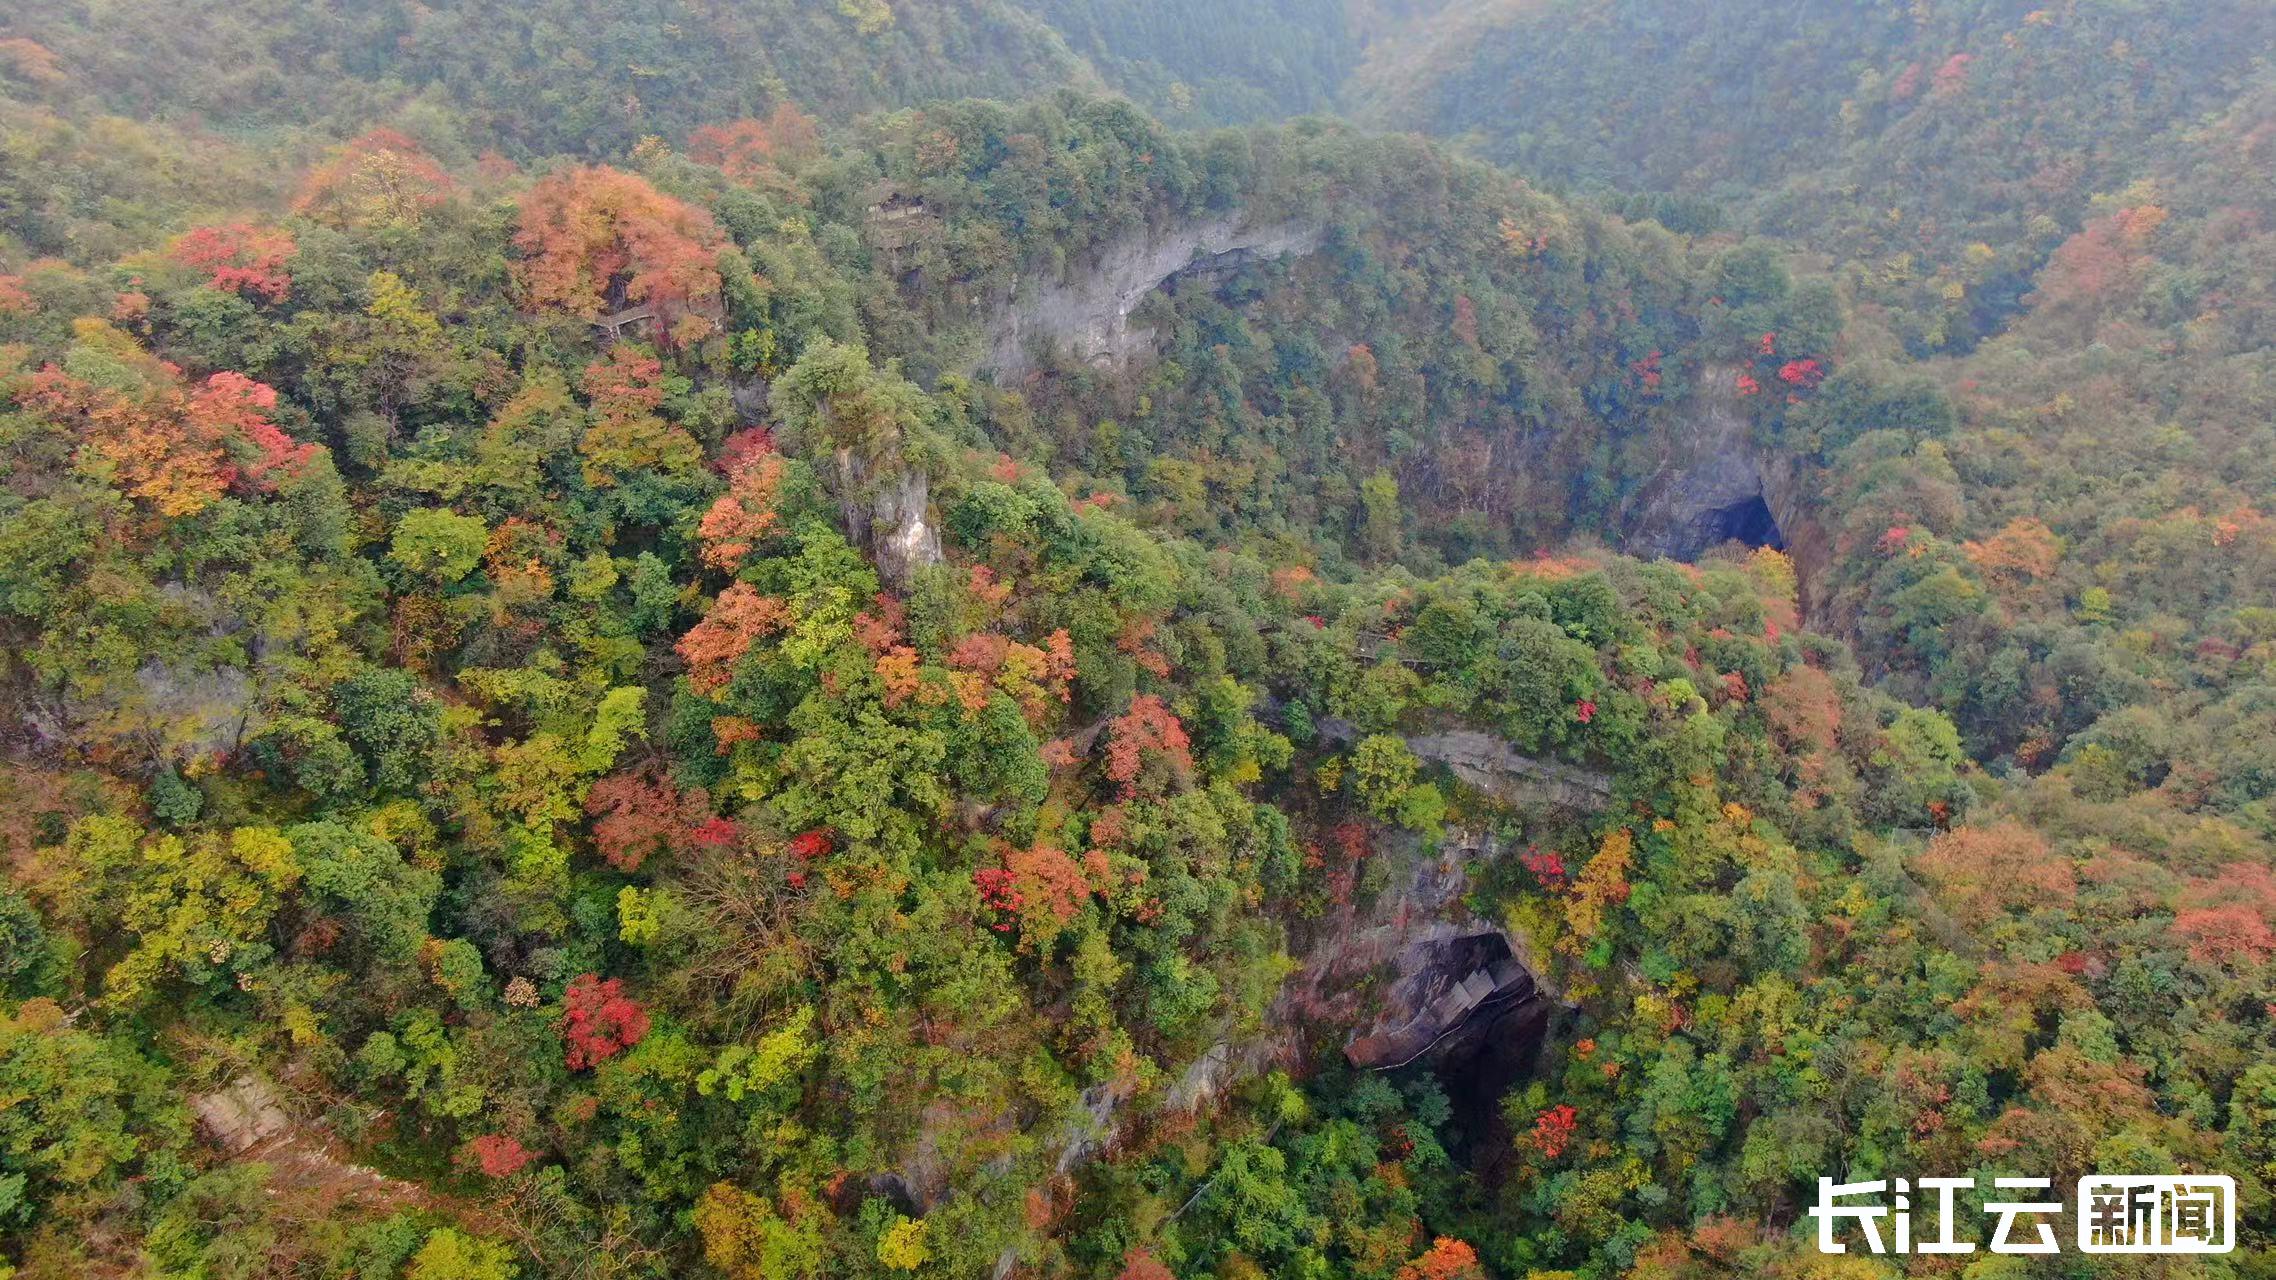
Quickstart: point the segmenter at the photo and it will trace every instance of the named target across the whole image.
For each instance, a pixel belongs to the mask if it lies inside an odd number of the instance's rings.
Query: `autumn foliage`
[[[1820,362],[1814,359],[1799,359],[1786,362],[1779,368],[1778,377],[1790,386],[1800,390],[1813,390],[1822,382],[1826,374]]]
[[[291,278],[287,269],[297,250],[293,236],[287,231],[239,222],[225,225],[197,227],[176,238],[169,247],[169,256],[182,265],[206,274],[211,288],[253,296],[272,303],[284,302],[290,291]]]
[[[698,528],[702,560],[709,566],[731,573],[737,570],[759,540],[773,530],[779,517],[775,506],[785,470],[785,460],[769,448],[743,460],[730,472],[729,487],[704,514]]]
[[[815,153],[820,143],[816,122],[793,104],[786,102],[777,105],[764,119],[745,118],[724,124],[700,126],[689,135],[688,155],[697,162],[716,166],[734,181],[757,186],[786,188],[790,186],[779,165]]]
[[[499,1134],[483,1134],[472,1139],[467,1143],[466,1158],[486,1176],[494,1179],[509,1177],[519,1172],[536,1158],[513,1137]]]
[[[1578,1127],[1577,1112],[1572,1105],[1561,1104],[1546,1109],[1537,1114],[1532,1127],[1524,1137],[1524,1142],[1546,1159],[1556,1159],[1564,1153]]]
[[[1125,1255],[1123,1269],[1116,1275],[1116,1280],[1178,1280],[1173,1272],[1144,1248],[1134,1248]]]
[[[2258,962],[2276,953],[2276,933],[2261,912],[2240,903],[2187,910],[2175,914],[2172,929],[2174,935],[2188,946],[2191,960],[2204,964],[2227,965]]]
[[[2255,965],[2276,954],[2276,880],[2276,872],[2262,864],[2238,862],[2224,865],[2215,877],[2194,881],[2184,889],[2171,928],[2175,938],[2188,947],[2191,959],[2197,963],[2234,967]]]
[[[948,657],[952,684],[965,710],[976,713],[986,706],[991,691],[1000,691],[1013,699],[1031,725],[1040,725],[1051,709],[1070,700],[1074,668],[1072,640],[1062,628],[1049,635],[1041,646],[1029,645],[996,633],[977,633],[962,639]]]
[[[611,865],[625,872],[637,870],[647,859],[670,852],[683,853],[706,841],[702,838],[711,819],[698,793],[683,795],[669,779],[644,772],[625,772],[603,777],[593,784],[585,807],[593,819],[592,832],[596,846]]]
[[[990,906],[1018,919],[1024,936],[1032,946],[1047,946],[1076,916],[1093,893],[1092,875],[1104,876],[1104,855],[1092,854],[1098,865],[1089,868],[1055,846],[1040,843],[1024,848],[1009,848],[1004,852],[1002,875],[978,881]]]
[[[1981,542],[1971,541],[1963,544],[1963,553],[1994,584],[2012,588],[2048,578],[2055,572],[2062,552],[2061,540],[2045,522],[2035,517],[2018,517]]]
[[[699,693],[713,693],[725,688],[732,678],[734,665],[756,640],[783,630],[790,621],[789,609],[781,600],[763,595],[747,583],[734,583],[719,595],[706,618],[681,637],[676,649],[689,666],[689,684]]]
[[[2036,908],[2066,906],[2077,896],[2077,876],[2070,861],[2056,854],[2041,835],[2021,825],[2003,824],[1986,827],[1961,828],[1939,834],[1915,862],[1915,868],[1935,885],[1940,899],[1964,923],[1981,927],[2011,912],[2027,914]]]
[[[1426,1252],[1400,1268],[1394,1280],[1485,1280],[1485,1272],[1472,1246],[1457,1239],[1442,1236],[1437,1238]]]
[[[697,339],[715,330],[721,307],[718,253],[727,246],[725,237],[707,213],[659,191],[637,175],[602,166],[571,168],[541,180],[524,199],[515,244],[522,254],[518,275],[530,305],[593,320],[621,307],[644,305],[654,308],[663,339],[674,343]]]
[[[1569,932],[1560,944],[1575,953],[1587,947],[1607,925],[1611,912],[1628,900],[1631,892],[1630,874],[1634,864],[1634,835],[1627,828],[1618,828],[1604,836],[1596,853],[1584,864],[1574,882],[1566,909]]]
[[[2055,250],[2030,300],[2041,313],[2079,323],[2093,320],[2106,307],[2136,293],[2141,288],[2153,260],[2150,249],[2159,229],[2168,221],[2168,210],[2158,205],[2144,204],[2121,209],[2092,221]]]
[[[638,1044],[649,1031],[649,1018],[641,1006],[623,994],[621,978],[600,979],[596,974],[587,973],[573,978],[564,995],[564,1013],[558,1027],[566,1046],[566,1065],[572,1070],[580,1070],[600,1063]]]
[[[217,372],[189,394],[187,417],[202,430],[250,448],[242,451],[235,478],[257,492],[273,492],[280,478],[299,475],[317,453],[316,445],[296,442],[272,421],[279,397],[274,389],[234,371]]]
[[[164,517],[182,517],[200,512],[234,487],[245,493],[273,492],[281,480],[300,473],[315,456],[316,446],[296,442],[272,420],[278,397],[272,388],[236,372],[217,372],[195,388],[183,388],[176,369],[146,357],[117,332],[97,323],[84,331],[107,345],[114,345],[145,377],[140,392],[123,391],[80,380],[52,365],[22,382],[16,399],[24,407],[70,427],[79,441],[79,463]]]
[[[2275,438],[2276,203],[2256,185],[2149,173],[2053,129],[2020,155],[1993,146],[2058,49],[2028,19],[1872,48],[1905,5],[1818,25],[1726,3],[1698,22],[1781,90],[1828,46],[1839,71],[1840,156],[1725,93],[1720,164],[1686,153],[1644,188],[1574,203],[1416,139],[1310,127],[1180,135],[1125,101],[936,102],[1016,81],[925,66],[977,48],[961,12],[1089,7],[846,1],[616,12],[572,32],[592,65],[532,70],[529,27],[434,5],[339,57],[254,58],[222,134],[133,81],[71,20],[0,48],[11,173],[0,208],[0,605],[10,746],[0,759],[0,1099],[0,1263],[32,1275],[221,1267],[254,1245],[293,1273],[527,1278],[601,1266],[738,1278],[980,1275],[997,1263],[1121,1280],[1801,1277],[1820,1263],[1795,1215],[1846,1153],[1886,1171],[2072,1173],[2108,1155],[2276,1171],[2276,861],[2268,803],[2276,771],[2276,519],[2262,514]],[[363,1206],[209,1178],[194,1119],[243,1077],[364,1117],[327,1144],[340,1161],[418,1152]],[[1144,289],[1129,366],[996,319],[1119,266],[1123,242],[1224,238],[1258,242]],[[1796,554],[1711,548],[1636,523],[1697,498],[1702,447],[1770,486]],[[1961,217],[1924,163],[1889,202],[1837,171],[1888,120],[1970,145],[1945,176],[1997,215]],[[1502,1030],[1552,1041],[1518,1080],[1371,1069],[1509,1013]],[[2233,154],[2232,180],[2276,165],[2276,95],[2227,119],[2196,91],[2171,148]],[[420,65],[287,125],[247,117],[276,75],[362,77],[402,36]],[[2079,74],[2148,113],[2175,80],[2149,42]],[[785,93],[826,86],[848,58],[830,155]],[[267,6],[229,29],[331,32],[335,6]],[[765,28],[783,47],[683,76],[691,51]],[[1226,112],[1222,74],[1169,94],[1184,119]],[[1587,171],[1660,145],[1574,138]],[[347,122],[410,89],[402,132]],[[243,136],[315,165],[262,173]],[[1775,186],[1791,143],[1813,180]]]
[[[0,38],[0,71],[11,73],[34,85],[53,86],[65,83],[69,79],[56,55],[40,43],[25,37]]]
[[[659,415],[666,393],[664,366],[655,354],[630,343],[618,343],[584,369],[581,384],[589,399],[594,421],[578,444],[587,483],[599,489],[612,486],[631,473],[646,470],[682,475],[698,470],[702,459],[702,448],[685,429]]]
[[[1013,873],[1001,866],[976,869],[973,878],[983,909],[992,915],[989,928],[1000,933],[1011,933],[1017,926],[1017,919],[1024,906],[1024,897],[1015,886]]]
[[[336,149],[328,160],[309,173],[293,206],[296,213],[337,227],[373,226],[397,229],[415,228],[428,211],[446,199],[453,185],[450,175],[413,140],[394,129],[375,128]]]
[[[1191,773],[1190,740],[1178,718],[1158,696],[1147,694],[1134,698],[1127,713],[1109,723],[1105,776],[1120,787],[1124,800],[1134,798],[1150,778],[1161,786],[1180,781]]]

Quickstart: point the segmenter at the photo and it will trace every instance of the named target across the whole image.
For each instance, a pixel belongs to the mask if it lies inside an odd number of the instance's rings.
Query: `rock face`
[[[989,326],[988,352],[981,367],[1003,378],[1015,378],[1032,369],[1037,350],[1056,349],[1083,363],[1119,367],[1150,346],[1150,332],[1130,326],[1129,315],[1147,295],[1173,281],[1205,274],[1223,276],[1248,263],[1314,252],[1322,239],[1320,226],[1295,222],[1253,226],[1235,215],[1138,233],[1113,241],[1090,264],[1070,266],[1058,279],[1041,282],[1000,310]]]
[[[271,1196],[288,1187],[297,1193],[313,1193],[332,1203],[360,1205],[384,1212],[428,1208],[429,1192],[415,1184],[394,1179],[349,1160],[340,1144],[320,1127],[296,1123],[270,1081],[245,1073],[215,1091],[190,1096],[186,1103],[196,1119],[198,1134],[224,1158],[256,1161],[266,1169],[264,1181]]]
[[[1442,1086],[1453,1109],[1455,1145],[1475,1169],[1491,1179],[1506,1161],[1511,1139],[1500,1100],[1531,1073],[1562,1005],[1521,941],[1495,922],[1473,916],[1463,903],[1473,869],[1500,859],[1506,850],[1491,834],[1452,832],[1433,855],[1416,851],[1416,863],[1362,917],[1330,927],[1306,952],[1304,971],[1293,982],[1289,1002],[1304,1002],[1307,1019],[1350,1028],[1343,1045],[1346,1060],[1363,1071],[1426,1067]]]
[[[229,751],[260,731],[263,718],[262,686],[267,677],[270,643],[240,612],[204,588],[166,582],[158,589],[167,609],[194,620],[213,638],[245,635],[250,664],[208,665],[197,661],[148,658],[137,668],[133,682],[113,684],[94,696],[31,689],[9,690],[9,701],[0,701],[0,732],[14,728],[13,719],[43,748],[66,751],[95,724],[124,717],[156,728],[176,756]],[[15,696],[24,699],[18,712]]]
[[[1482,731],[1459,729],[1409,737],[1406,743],[1418,758],[1447,766],[1463,783],[1509,804],[1547,804],[1593,812],[1602,810],[1610,800],[1611,780],[1607,774],[1550,759],[1522,755],[1508,741]]]
[[[1805,583],[1823,556],[1822,540],[1809,516],[1799,468],[1791,459],[1770,457],[1755,444],[1736,389],[1736,367],[1713,365],[1702,371],[1701,390],[1694,398],[1685,424],[1672,435],[1661,467],[1636,492],[1621,512],[1621,548],[1634,556],[1691,560],[1725,541],[1781,548],[1793,555]]]
[[[1462,905],[1472,867],[1500,859],[1505,849],[1492,835],[1454,832],[1433,852],[1412,841],[1376,855],[1399,860],[1401,869],[1373,900],[1317,922],[1291,943],[1301,963],[1258,1033],[1212,1044],[1191,1060],[1159,1098],[1160,1112],[1175,1115],[1205,1111],[1235,1084],[1271,1067],[1300,1065],[1308,1036],[1323,1029],[1344,1036],[1346,1059],[1361,1068],[1387,1070],[1422,1063],[1437,1071],[1468,1119],[1488,1126],[1501,1093],[1530,1066],[1558,1005],[1511,936],[1497,924],[1472,916]],[[1089,1089],[1066,1119],[1057,1147],[1057,1170],[1065,1175],[1114,1143],[1128,1096],[1103,1084]]]
[[[1379,1070],[1400,1068],[1489,1037],[1505,1012],[1515,1012],[1539,995],[1535,976],[1515,959],[1505,934],[1498,927],[1482,926],[1475,931],[1452,923],[1439,923],[1402,945],[1394,959],[1399,975],[1385,994],[1385,1012],[1345,1044],[1345,1057],[1356,1067]]]
[[[1327,923],[1304,953],[1304,964],[1287,997],[1291,1012],[1311,1023],[1347,1026],[1346,1059],[1363,1069],[1393,1069],[1424,1061],[1442,1069],[1495,1046],[1507,1057],[1526,1057],[1538,1042],[1551,1000],[1518,943],[1499,924],[1472,916],[1463,904],[1472,868],[1499,860],[1505,850],[1491,834],[1453,832],[1434,853],[1410,850],[1411,864],[1365,909]]]
[[[262,1143],[286,1133],[292,1124],[267,1083],[251,1075],[241,1075],[220,1091],[192,1096],[188,1102],[203,1134],[230,1156],[238,1155]]]
[[[886,586],[897,591],[905,587],[916,569],[942,561],[938,531],[929,520],[929,477],[922,469],[905,465],[890,471],[873,468],[852,449],[839,449],[835,456],[840,514],[850,541],[871,555]]]
[[[1554,805],[1588,812],[1601,811],[1609,801],[1612,780],[1608,774],[1555,760],[1523,754],[1505,739],[1478,730],[1454,729],[1405,737],[1406,746],[1421,760],[1446,766],[1463,783],[1509,805]],[[1316,731],[1323,740],[1341,743],[1357,740],[1357,727],[1344,720],[1325,717],[1316,722]]]
[[[1702,372],[1702,388],[1684,425],[1673,434],[1660,469],[1635,493],[1622,515],[1623,549],[1639,557],[1691,560],[1719,543],[1738,537],[1758,545],[1779,545],[1784,529],[1768,505],[1763,467],[1734,389],[1737,369],[1712,366]]]

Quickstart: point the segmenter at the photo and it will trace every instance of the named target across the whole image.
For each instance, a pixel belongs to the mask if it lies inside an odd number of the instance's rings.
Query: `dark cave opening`
[[[1430,1066],[1451,1105],[1449,1154],[1488,1186],[1500,1184],[1515,1152],[1515,1132],[1504,1110],[1504,1098],[1533,1075],[1556,1008],[1554,1002],[1536,993],[1479,1011],[1475,1024]]]
[[[1503,1111],[1503,1097],[1532,1075],[1557,1005],[1541,993],[1532,975],[1515,959],[1506,937],[1497,930],[1447,940],[1440,944],[1432,963],[1441,993],[1431,1002],[1446,1013],[1462,1010],[1452,1018],[1427,1018],[1409,1034],[1428,1041],[1408,1048],[1407,1063],[1428,1068],[1444,1091],[1452,1111],[1446,1131],[1450,1155],[1490,1185],[1501,1181],[1514,1149],[1512,1128]]]
[[[1712,512],[1707,520],[1711,534],[1709,546],[1735,541],[1752,548],[1766,547],[1783,551],[1785,545],[1784,535],[1763,497],[1760,493]]]

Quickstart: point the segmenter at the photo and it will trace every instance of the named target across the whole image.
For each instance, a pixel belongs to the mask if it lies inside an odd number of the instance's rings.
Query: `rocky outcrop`
[[[1737,369],[1715,366],[1701,372],[1702,387],[1682,425],[1670,435],[1660,468],[1635,492],[1621,517],[1623,550],[1640,557],[1691,560],[1724,541],[1752,533],[1759,542],[1775,545],[1783,526],[1749,530],[1758,503],[1773,523],[1776,513],[1767,511],[1762,463],[1733,387]]]
[[[1555,806],[1590,812],[1600,811],[1608,804],[1613,783],[1609,774],[1550,759],[1523,754],[1505,739],[1477,730],[1453,729],[1405,737],[1405,744],[1421,760],[1446,766],[1462,783],[1505,804]],[[1331,717],[1316,721],[1316,731],[1323,740],[1333,743],[1353,742],[1360,736],[1352,723]]]
[[[1523,937],[1469,911],[1465,901],[1474,871],[1505,856],[1506,846],[1491,834],[1456,831],[1432,850],[1412,850],[1414,860],[1368,908],[1318,930],[1284,1004],[1299,1006],[1310,1025],[1346,1028],[1342,1052],[1353,1067],[1374,1072],[1426,1067],[1444,1090],[1453,1110],[1452,1133],[1464,1159],[1489,1180],[1506,1161],[1511,1139],[1501,1105],[1503,1097],[1530,1075],[1564,1005],[1544,970],[1529,954]],[[1402,856],[1386,849],[1376,857]]]
[[[285,1187],[302,1194],[313,1193],[332,1203],[358,1205],[381,1211],[428,1207],[429,1193],[417,1184],[394,1179],[350,1161],[338,1141],[319,1127],[298,1124],[271,1082],[247,1073],[210,1092],[190,1095],[187,1101],[199,1135],[224,1158],[258,1163],[272,1194]]]
[[[1809,509],[1806,465],[1757,447],[1736,388],[1737,367],[1711,366],[1701,372],[1701,386],[1682,425],[1669,437],[1661,464],[1624,506],[1619,521],[1621,550],[1633,555],[1690,561],[1727,541],[1783,549],[1794,560],[1807,611],[1809,585],[1829,563],[1829,543]]]
[[[1610,799],[1612,778],[1607,774],[1554,760],[1521,754],[1505,739],[1476,730],[1458,729],[1408,737],[1407,745],[1419,759],[1444,765],[1462,782],[1483,793],[1511,804],[1546,804],[1593,812],[1602,810]]]
[[[1473,916],[1464,905],[1472,869],[1499,860],[1505,849],[1492,834],[1453,832],[1434,849],[1385,850],[1376,856],[1411,859],[1372,903],[1325,924],[1302,950],[1304,964],[1284,998],[1284,1012],[1304,1024],[1346,1027],[1344,1054],[1357,1067],[1389,1070],[1425,1061],[1438,1065],[1496,1045],[1504,1056],[1526,1056],[1537,1042],[1552,997],[1518,941],[1497,923]]]
[[[1176,281],[1204,276],[1222,277],[1248,263],[1310,253],[1319,247],[1323,230],[1316,224],[1293,222],[1253,225],[1237,215],[1134,233],[1112,241],[1089,262],[1068,267],[1056,280],[1015,282],[1013,299],[997,313],[988,328],[988,350],[981,367],[1007,379],[1031,370],[1038,351],[1057,351],[1078,362],[1110,367],[1123,365],[1150,346],[1151,333],[1131,327],[1129,316],[1150,293]]]
[[[263,717],[262,686],[269,677],[271,640],[248,622],[242,612],[203,587],[166,582],[158,592],[168,625],[201,630],[211,638],[242,637],[250,664],[211,665],[188,659],[145,658],[129,682],[101,682],[95,695],[20,685],[0,693],[0,734],[20,727],[42,749],[64,751],[90,735],[102,737],[122,723],[138,726],[138,734],[147,736],[138,749],[156,746],[176,758],[231,751],[260,731]],[[22,697],[20,712],[10,705],[12,697]]]
[[[840,448],[835,456],[840,514],[849,539],[872,558],[884,583],[893,590],[904,589],[916,569],[941,562],[942,554],[938,531],[930,520],[928,475],[921,468],[905,465],[891,471],[873,467],[855,450]]]
[[[266,1082],[250,1075],[242,1075],[215,1092],[190,1096],[189,1105],[202,1135],[230,1156],[239,1155],[261,1143],[285,1134],[291,1127],[291,1120]]]
[[[1505,1012],[1513,1012],[1535,1000],[1540,991],[1534,974],[1514,958],[1507,936],[1497,927],[1468,928],[1449,922],[1438,922],[1402,945],[1393,960],[1398,974],[1385,993],[1383,1013],[1346,1043],[1345,1056],[1356,1067],[1380,1070],[1395,1069],[1453,1051],[1490,1036]]]
[[[1275,1065],[1300,1064],[1307,1033],[1324,1028],[1348,1028],[1344,1052],[1352,1065],[1373,1071],[1427,1064],[1442,1081],[1475,1168],[1497,1169],[1514,1149],[1499,1103],[1506,1091],[1530,1072],[1559,1005],[1504,929],[1470,915],[1462,905],[1472,867],[1498,859],[1504,850],[1494,836],[1456,832],[1431,851],[1412,843],[1378,855],[1411,860],[1380,895],[1317,924],[1297,946],[1302,962],[1259,1033],[1211,1045],[1193,1059],[1160,1098],[1158,1115],[1204,1112],[1237,1083]],[[1068,1115],[1056,1149],[1055,1174],[1063,1179],[1115,1143],[1130,1095],[1114,1083],[1088,1088]],[[904,1172],[871,1179],[870,1193],[889,1195],[911,1213],[929,1204]],[[1020,1254],[1008,1247],[995,1260],[990,1280],[1008,1280],[1018,1270]],[[1177,1212],[1181,1215],[1210,1185],[1204,1181]]]

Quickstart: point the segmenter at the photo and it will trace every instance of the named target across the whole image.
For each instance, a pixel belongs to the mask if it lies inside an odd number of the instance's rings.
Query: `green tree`
[[[409,571],[432,582],[446,586],[463,580],[479,566],[490,535],[487,527],[479,518],[461,515],[447,509],[427,508],[406,512],[395,528],[388,556]]]
[[[436,1228],[412,1258],[405,1273],[405,1280],[512,1280],[519,1273],[511,1252],[505,1245],[467,1235],[454,1228]]]

